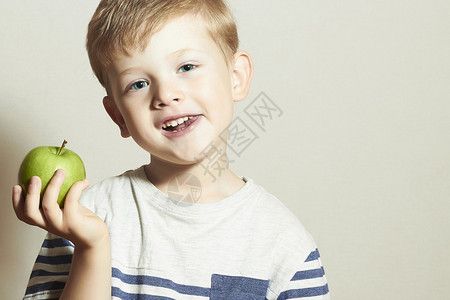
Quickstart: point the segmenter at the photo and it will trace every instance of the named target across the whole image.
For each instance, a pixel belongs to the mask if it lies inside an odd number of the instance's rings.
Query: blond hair
[[[106,88],[106,79],[105,72],[114,58],[118,55],[127,55],[136,50],[144,50],[149,41],[151,34],[156,32],[171,19],[190,13],[194,14],[202,18],[210,35],[215,41],[228,61],[232,59],[238,48],[239,41],[235,22],[229,9],[223,0],[102,0],[96,10],[89,24],[88,29],[86,45],[91,66],[100,83]]]

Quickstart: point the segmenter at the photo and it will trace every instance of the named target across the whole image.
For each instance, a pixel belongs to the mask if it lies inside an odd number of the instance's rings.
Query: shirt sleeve
[[[25,294],[24,299],[58,299],[63,291],[70,270],[74,249],[74,245],[69,241],[52,234],[48,233],[42,245],[38,256],[37,257],[33,268],[30,277]]]
[[[328,286],[323,266],[320,259],[320,255],[317,248],[311,252],[304,262],[299,265],[297,270],[290,280],[285,289],[281,292],[277,298],[277,300],[291,299],[316,300],[329,300],[330,298]]]
[[[273,255],[274,262],[272,279],[270,283],[267,298],[269,300],[301,299],[302,300],[329,300],[330,298],[327,280],[325,274],[322,264],[319,251],[311,235],[306,232],[291,232],[286,235],[280,237],[277,243],[278,248]]]

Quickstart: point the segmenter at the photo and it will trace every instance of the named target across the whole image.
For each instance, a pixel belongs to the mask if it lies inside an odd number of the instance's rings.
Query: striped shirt
[[[143,167],[103,181],[84,192],[80,201],[104,220],[110,230],[112,258],[112,299],[218,299],[329,299],[328,286],[318,250],[311,236],[293,214],[275,197],[250,179],[243,179],[247,182],[238,192],[223,200],[208,204],[182,203],[162,193],[147,180]],[[69,273],[74,247],[71,242],[49,233],[44,241],[32,271],[24,299],[57,299],[62,292]]]

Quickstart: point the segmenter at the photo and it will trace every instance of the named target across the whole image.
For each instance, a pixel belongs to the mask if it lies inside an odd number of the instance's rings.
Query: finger
[[[23,193],[22,189],[20,185],[16,185],[13,187],[12,194],[12,203],[15,213],[19,220],[25,221],[24,220],[24,200]]]
[[[66,196],[64,204],[64,209],[65,213],[70,212],[76,212],[78,208],[80,198],[82,193],[85,189],[89,187],[89,182],[86,178],[85,180],[79,181],[73,184]]]
[[[30,181],[24,201],[23,213],[25,218],[24,221],[29,224],[38,226],[43,227],[45,223],[42,213],[39,208],[41,187],[41,179],[37,176],[33,176]]]
[[[50,181],[46,188],[42,201],[42,209],[46,219],[47,219],[49,225],[58,228],[62,225],[62,212],[57,202],[60,190],[65,178],[65,173],[63,169],[58,169]]]

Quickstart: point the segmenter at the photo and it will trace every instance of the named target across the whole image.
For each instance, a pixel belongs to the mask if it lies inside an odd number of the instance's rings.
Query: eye
[[[133,91],[139,90],[148,86],[149,85],[148,82],[144,81],[138,81],[134,83],[133,83],[130,88],[131,91],[135,90]]]
[[[182,66],[181,66],[179,70],[181,72],[187,72],[192,70],[196,68],[196,66],[192,64],[187,64]]]

